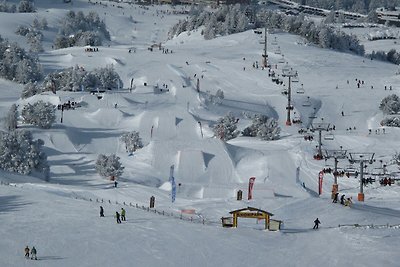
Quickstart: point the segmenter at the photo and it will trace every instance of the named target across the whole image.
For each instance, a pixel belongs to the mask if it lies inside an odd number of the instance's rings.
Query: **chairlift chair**
[[[277,54],[281,54],[281,51],[279,45],[277,49],[275,49],[274,53]]]
[[[311,106],[311,101],[309,99],[305,100],[302,104],[302,106],[307,107]]]
[[[325,133],[324,140],[334,140],[334,135],[331,133],[327,133],[326,135]]]
[[[297,94],[304,94],[305,92],[304,88],[300,87],[302,88],[298,88],[296,91]]]
[[[297,75],[292,78],[292,82],[296,82],[295,83],[299,82],[299,79]],[[304,90],[303,89],[303,91],[304,91]]]
[[[277,42],[277,38],[275,37],[273,41],[270,43],[273,45],[277,45],[278,43]]]
[[[278,61],[278,63],[285,63],[285,60],[283,54],[282,56]]]

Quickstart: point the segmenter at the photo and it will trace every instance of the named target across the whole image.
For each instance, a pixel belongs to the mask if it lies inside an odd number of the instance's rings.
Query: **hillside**
[[[37,0],[38,11],[34,14],[15,14],[1,13],[0,35],[27,47],[26,40],[14,33],[19,24],[30,25],[34,17],[47,18],[50,30],[43,31],[45,52],[39,54],[40,62],[47,73],[78,65],[88,70],[112,64],[124,83],[120,89],[103,93],[101,99],[88,92],[50,92],[20,100],[22,85],[0,79],[0,112],[5,115],[12,103],[23,104],[44,100],[56,105],[71,100],[86,103],[80,108],[64,111],[62,124],[61,112],[57,110],[57,123],[50,129],[45,130],[26,125],[20,127],[33,131],[35,138],[43,139],[50,166],[50,182],[33,177],[0,172],[0,266],[195,266],[264,266],[268,264],[275,266],[397,266],[398,258],[395,248],[399,240],[400,212],[398,200],[400,189],[397,184],[383,187],[377,182],[364,188],[365,202],[358,202],[359,180],[354,177],[339,177],[339,192],[354,200],[351,208],[331,203],[332,174],[325,174],[321,195],[318,197],[318,173],[324,168],[333,168],[333,160],[314,160],[318,137],[314,132],[314,141],[307,141],[297,131],[322,121],[336,127],[327,139],[322,138],[323,150],[342,148],[352,153],[361,152],[375,153],[376,162],[368,167],[369,171],[378,169],[381,162],[389,162],[398,149],[399,129],[386,127],[384,132],[380,122],[384,116],[378,107],[383,97],[400,91],[397,66],[352,55],[306,45],[300,37],[281,32],[269,33],[268,50],[269,60],[277,74],[282,72],[282,59],[299,73],[299,82],[292,83],[293,118],[302,120],[301,124],[285,125],[287,97],[281,93],[288,86],[275,84],[268,75],[268,70],[253,67],[253,63],[262,59],[261,36],[252,31],[206,40],[201,37],[200,30],[182,34],[170,40],[166,40],[168,29],[185,15],[171,13],[185,7],[127,5],[107,3],[107,7],[77,0],[71,5]],[[88,12],[95,11],[105,21],[112,40],[98,47],[99,52],[85,52],[84,46],[54,50],[52,46],[59,20],[69,10]],[[277,119],[282,130],[280,140],[266,141],[243,136],[224,142],[214,136],[213,127],[217,120],[231,111],[239,119],[238,128],[243,129],[252,122],[247,115],[262,114]],[[273,219],[283,220],[281,232],[264,231],[262,221],[241,218],[237,229],[222,228],[219,218],[249,205],[273,213]],[[96,174],[94,165],[99,153],[117,153],[125,168],[116,189],[112,182]],[[145,146],[130,156],[119,138],[126,131],[139,131]],[[38,248],[38,262],[25,261],[22,250],[27,245]],[[178,189],[175,203],[171,203],[171,187],[168,176],[172,164]],[[205,101],[207,90],[214,95],[219,90],[224,91],[224,98],[218,106]],[[112,215],[123,207],[127,210],[127,221],[118,226]],[[248,179],[255,176],[254,199],[247,200]],[[346,159],[338,161],[341,170],[359,167]],[[147,210],[151,195],[156,197],[155,209]],[[318,231],[311,229],[317,216],[322,223]],[[150,52],[150,46],[159,43],[170,52],[166,53],[156,47]],[[236,201],[237,190],[243,190],[245,200]],[[98,218],[99,205],[105,208],[105,218]],[[156,87],[168,89],[160,93],[154,92]],[[397,166],[390,166],[390,171],[398,171]],[[298,93],[302,83],[305,93]],[[357,80],[362,80],[363,84],[357,88]],[[279,45],[282,54],[275,53]],[[392,85],[393,91],[383,89]],[[278,44],[271,44],[276,37]],[[132,78],[134,87],[130,90]]]

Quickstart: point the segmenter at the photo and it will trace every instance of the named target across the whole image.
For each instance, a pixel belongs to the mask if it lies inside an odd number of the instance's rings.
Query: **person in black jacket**
[[[314,225],[313,229],[318,229],[319,224],[321,224],[321,223],[317,217],[315,221],[314,220]]]
[[[102,206],[100,206],[100,217],[104,217],[104,210]]]

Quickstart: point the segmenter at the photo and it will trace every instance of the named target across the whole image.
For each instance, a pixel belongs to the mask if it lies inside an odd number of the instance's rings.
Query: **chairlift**
[[[265,44],[265,41],[264,40],[260,40],[259,43],[260,44]]]
[[[281,54],[281,51],[279,46],[278,45],[277,49],[275,49],[274,53],[277,54]]]
[[[285,63],[285,60],[283,56],[278,60],[278,63],[282,63],[280,64]]]
[[[287,64],[285,64],[282,68],[282,73],[284,73],[284,74],[290,71],[290,66]],[[281,62],[284,63],[284,62],[285,61]],[[281,63],[280,61],[279,63]]]
[[[302,106],[307,107],[311,106],[311,101],[309,99],[305,100],[302,104]]]
[[[334,135],[333,134],[328,132],[326,135],[325,133],[324,140],[334,140]]]
[[[273,45],[277,45],[278,44],[277,39],[275,36],[274,39],[271,43]]]
[[[305,92],[303,85],[302,83],[301,87],[296,90],[296,93],[299,94],[304,94]]]
[[[299,80],[298,75],[297,75],[292,78],[292,82],[296,83],[300,81]],[[304,90],[303,89],[303,91],[304,91]]]

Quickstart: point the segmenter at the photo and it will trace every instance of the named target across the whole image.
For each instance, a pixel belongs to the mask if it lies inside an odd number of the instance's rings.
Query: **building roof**
[[[237,213],[244,211],[256,211],[261,213],[265,213],[269,215],[269,216],[273,216],[273,214],[263,210],[252,207],[246,207],[248,208],[244,208],[236,210],[229,212],[230,214]]]

